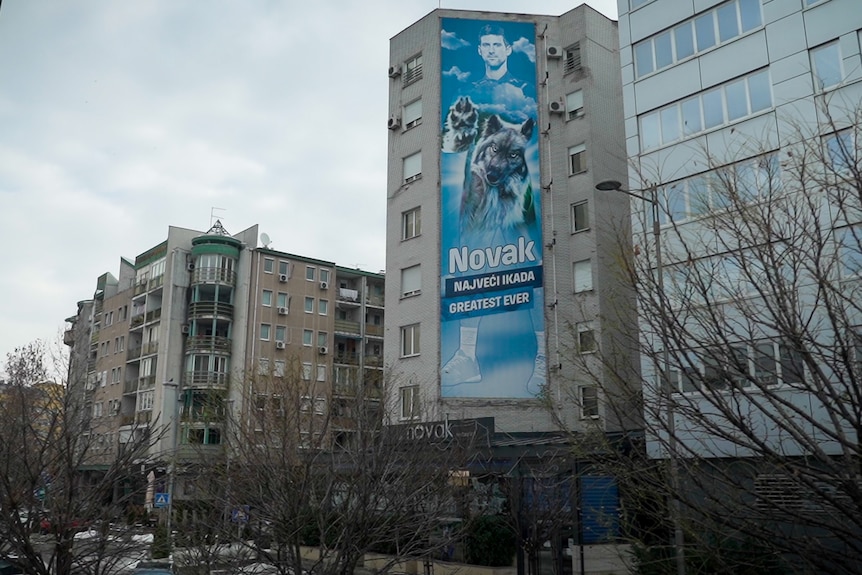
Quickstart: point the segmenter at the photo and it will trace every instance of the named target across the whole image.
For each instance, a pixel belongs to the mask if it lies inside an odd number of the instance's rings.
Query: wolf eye
[[[510,152],[509,157],[515,159],[513,158],[517,158],[519,156],[518,152]]]
[[[491,146],[492,151],[495,153],[498,151],[498,145],[495,143],[494,142]]]

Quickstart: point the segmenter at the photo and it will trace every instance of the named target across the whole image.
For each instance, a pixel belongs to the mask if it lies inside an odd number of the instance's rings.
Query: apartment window
[[[848,226],[837,230],[839,267],[841,277],[847,278],[862,275],[862,226]]]
[[[307,381],[311,381],[312,371],[312,364],[308,362],[305,362],[302,364],[301,375],[302,380]]]
[[[574,287],[574,292],[577,293],[593,290],[592,271],[590,260],[583,260],[573,263]]]
[[[326,380],[326,365],[317,365],[317,374],[316,381],[321,382],[325,382]]]
[[[420,265],[416,265],[401,270],[401,281],[402,297],[407,297],[417,295],[421,293],[421,270]]]
[[[140,393],[138,397],[138,411],[148,411],[152,410],[153,405],[154,401],[154,392],[155,391],[151,390]]]
[[[283,378],[285,374],[285,365],[286,365],[284,360],[274,360],[274,366],[273,375],[276,377]]]
[[[275,341],[287,342],[287,331],[286,326],[277,325],[275,329]]]
[[[599,414],[598,397],[598,389],[594,386],[582,386],[579,388],[581,417],[587,419],[591,419],[598,418]]]
[[[403,114],[404,130],[409,129],[422,123],[422,100],[420,99],[412,102],[404,106]]]
[[[265,273],[273,273],[274,269],[274,259],[270,258],[264,258],[264,264],[263,268]]]
[[[407,240],[420,235],[421,231],[421,207],[417,207],[402,213],[402,240]]]
[[[328,315],[328,300],[322,299],[321,298],[318,302],[318,313],[323,316]]]
[[[261,375],[268,375],[270,371],[270,362],[268,358],[258,358],[258,373]]]
[[[581,70],[582,65],[581,58],[581,53],[579,43],[575,43],[565,48],[565,56],[564,73],[569,73]]]
[[[422,170],[421,152],[417,152],[403,159],[403,179],[404,183],[409,183],[420,178]]]
[[[411,324],[400,328],[401,342],[401,357],[406,357],[418,355],[420,352],[420,324]]]
[[[568,148],[569,166],[570,170],[568,174],[573,175],[578,174],[586,171],[586,149],[585,144],[579,144],[579,145]]]
[[[584,322],[576,325],[578,340],[578,352],[582,354],[597,352],[597,344],[592,322]]]
[[[762,25],[760,0],[732,0],[692,19],[679,24],[672,29],[663,31],[636,44],[634,48],[635,71],[638,78],[670,66],[695,54],[709,49],[717,44],[727,42]]]
[[[403,68],[403,86],[406,86],[419,80],[422,78],[422,56],[421,53],[405,61]]]
[[[121,379],[122,368],[121,367],[117,367],[117,368],[112,369],[112,384],[116,384],[120,383]]]
[[[843,80],[842,63],[841,53],[839,43],[836,41],[810,50],[812,71],[814,76],[815,90],[822,90],[837,85]]]
[[[572,232],[580,232],[589,229],[589,220],[588,201],[581,201],[571,205],[572,227]]]
[[[315,281],[316,275],[316,268],[313,266],[306,266],[306,280],[309,281]]]
[[[400,419],[415,419],[420,417],[420,397],[419,386],[406,386],[399,389],[401,409]]]
[[[583,93],[581,89],[566,95],[566,103],[567,119],[571,120],[582,117],[584,113]]]
[[[303,329],[303,346],[311,346],[313,343],[313,330]]]
[[[771,84],[767,70],[762,70],[720,86],[688,99],[645,114],[639,117],[641,148],[646,150],[678,141],[684,138],[756,113],[772,106]]]
[[[330,280],[330,270],[326,268],[321,268],[319,271],[319,280],[322,282],[328,283]]]
[[[327,347],[328,343],[328,332],[319,331],[317,335],[317,343],[318,347]]]
[[[106,312],[104,315],[104,324],[106,327],[112,325],[113,321],[113,312]]]
[[[263,290],[262,295],[262,305],[269,308],[272,304],[272,300],[273,292],[270,290]]]
[[[314,298],[312,297],[305,297],[304,302],[304,309],[305,313],[313,313],[314,311]]]
[[[289,308],[289,294],[282,292],[278,292],[276,302],[277,307],[284,308]]]
[[[103,407],[103,403],[101,402],[97,402],[93,404],[93,414],[92,414],[94,418],[101,417],[102,415]]]
[[[271,324],[261,324],[260,333],[260,339],[266,341],[270,340]]]
[[[290,273],[290,266],[288,261],[279,260],[278,265],[278,272],[280,275],[284,275],[289,277]]]

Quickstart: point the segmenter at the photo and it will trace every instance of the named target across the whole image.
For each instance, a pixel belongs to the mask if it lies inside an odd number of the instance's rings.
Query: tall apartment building
[[[315,413],[333,409],[344,411],[367,385],[365,396],[378,403],[382,369],[383,275],[340,267],[334,263],[259,246],[257,225],[231,236],[219,222],[206,232],[170,226],[167,239],[130,260],[122,258],[118,278],[107,272],[98,278],[94,298],[78,303],[78,313],[70,318],[65,340],[71,347],[70,380],[84,394],[92,412],[88,422],[106,459],[118,445],[153,428],[163,430],[150,452],[152,462],[190,462],[224,453],[227,436],[225,426],[245,411],[269,400],[264,384],[269,377],[302,382]],[[332,446],[349,442],[352,431],[350,417],[340,417],[323,441]],[[313,439],[308,433],[296,439],[298,447]],[[184,498],[181,481],[173,498]]]
[[[592,357],[597,349],[611,350],[633,335],[630,297],[619,289],[619,247],[626,244],[627,197],[595,193],[595,182],[625,174],[616,24],[584,4],[559,17],[437,9],[390,39],[389,140],[387,199],[387,302],[385,351],[391,419],[404,422],[493,417],[498,432],[552,431],[559,428],[539,397],[551,398],[564,425],[572,429],[618,430],[626,423],[605,407],[604,393],[620,391],[617,380]],[[630,350],[616,354],[618,372],[633,373]]]

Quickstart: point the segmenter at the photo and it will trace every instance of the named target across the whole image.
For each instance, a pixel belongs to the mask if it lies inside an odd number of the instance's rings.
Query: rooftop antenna
[[[268,249],[271,242],[270,236],[266,233],[265,232],[260,235],[260,240],[263,247]]]
[[[218,218],[218,217],[215,213],[216,210],[222,211],[226,211],[226,209],[217,207],[211,207],[210,224],[211,227],[213,225],[215,220],[220,219],[224,219],[222,218]]]

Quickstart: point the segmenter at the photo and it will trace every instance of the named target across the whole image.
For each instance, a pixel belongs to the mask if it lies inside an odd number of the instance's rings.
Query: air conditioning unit
[[[555,114],[561,114],[565,112],[565,106],[564,102],[560,101],[551,101],[549,104],[549,109],[550,113]]]
[[[318,350],[319,352],[319,354],[324,355],[328,353],[328,347],[326,346],[320,346]]]
[[[190,334],[190,325],[188,324],[183,324],[181,327],[181,333],[186,335]]]
[[[400,76],[401,74],[401,67],[397,65],[394,65],[389,67],[388,72],[388,76],[391,78],[396,78]]]
[[[329,286],[327,281],[321,281],[320,284],[320,289],[325,290],[327,290]]]
[[[401,126],[401,119],[397,117],[394,116],[389,118],[388,123],[388,129],[391,130],[396,130],[400,128]]]
[[[279,282],[284,283],[286,283],[288,280],[288,274],[279,274]]]
[[[282,350],[286,348],[286,343],[283,341],[278,341],[277,339],[276,344],[276,349],[278,349]]]
[[[564,51],[560,47],[556,46],[548,46],[546,49],[546,55],[548,58],[557,59],[562,57]]]
[[[195,267],[195,263],[193,262],[187,262],[186,267],[188,272],[194,271]]]
[[[278,311],[277,309],[279,315],[288,315],[288,308],[286,307],[278,307]]]

